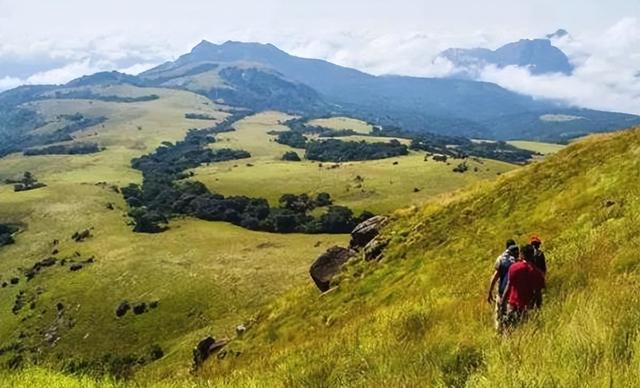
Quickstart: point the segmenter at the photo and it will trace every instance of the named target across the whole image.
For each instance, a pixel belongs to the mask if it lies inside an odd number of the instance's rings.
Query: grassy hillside
[[[529,141],[509,141],[507,143],[519,148],[532,151],[537,152],[544,155],[554,153],[559,151],[565,147],[565,145],[550,143],[537,142]]]
[[[570,146],[546,160],[506,175],[494,183],[485,183],[445,201],[399,212],[384,234],[392,241],[381,263],[352,262],[334,291],[321,297],[311,283],[285,295],[264,312],[239,346],[245,348],[243,358],[210,362],[201,375],[217,384],[241,386],[420,386],[634,386],[640,377],[637,366],[640,359],[639,280],[637,249],[640,228],[637,178],[640,165],[640,128],[623,133],[593,137]],[[507,238],[514,237],[522,243],[532,232],[542,235],[550,269],[544,309],[507,338],[497,338],[492,328],[492,310],[484,300],[492,264]]]
[[[196,179],[203,182],[212,190],[227,195],[233,194],[264,197],[275,205],[284,191],[294,193],[308,193],[329,192],[337,204],[348,206],[356,211],[367,210],[384,213],[409,205],[420,204],[434,196],[452,191],[483,179],[490,179],[515,168],[511,164],[490,160],[468,161],[469,171],[461,175],[451,171],[460,161],[451,160],[451,164],[424,160],[424,153],[411,152],[408,156],[379,160],[336,164],[330,163],[321,164],[312,161],[292,162],[279,160],[284,152],[294,150],[303,158],[305,150],[297,150],[275,142],[274,136],[267,134],[272,130],[287,130],[285,126],[280,125],[288,116],[273,111],[248,117],[235,125],[236,131],[220,135],[212,147],[225,148],[242,148],[253,154],[251,159],[218,163],[196,169]]]
[[[150,152],[164,141],[174,142],[183,138],[188,129],[211,126],[229,114],[210,100],[187,91],[121,86],[94,86],[88,95],[116,96],[120,99],[157,95],[148,101],[125,102],[74,98],[42,100],[28,103],[45,121],[52,122],[35,131],[55,130],[57,117],[79,113],[88,117],[105,116],[104,123],[71,133],[74,142],[93,141],[106,149],[95,154],[25,156],[15,153],[0,159],[0,182],[29,171],[48,186],[32,191],[14,192],[12,185],[0,184],[0,222],[21,225],[15,244],[0,248],[0,283],[18,277],[19,282],[0,289],[0,378],[12,386],[37,386],[48,380],[52,386],[88,386],[90,379],[76,379],[45,368],[63,368],[80,373],[123,372],[134,359],[147,358],[154,347],[161,347],[165,357],[135,369],[142,382],[170,379],[198,384],[200,380],[189,375],[194,344],[203,336],[232,337],[236,324],[249,323],[265,305],[290,288],[307,284],[309,264],[329,246],[348,243],[348,235],[280,235],[252,232],[227,224],[188,219],[172,220],[170,230],[160,235],[133,234],[124,202],[116,188],[141,181],[140,172],[131,168],[131,159]],[[479,171],[456,175],[446,163],[424,162],[424,154],[416,153],[401,158],[321,167],[312,162],[280,162],[281,155],[292,148],[274,142],[267,131],[286,128],[277,124],[290,116],[272,112],[249,117],[236,125],[237,131],[219,135],[219,141],[211,146],[246,149],[252,153],[251,159],[196,168],[196,177],[223,194],[264,196],[275,203],[280,194],[329,191],[339,204],[382,212],[390,211],[513,169],[512,165],[491,161],[478,162]],[[129,312],[122,318],[115,317],[116,307],[125,300],[132,304],[158,302],[158,306],[139,316]],[[48,256],[58,259],[54,266],[44,268],[29,282],[23,273]],[[43,368],[14,373],[3,369],[20,358],[23,364],[38,362]],[[93,236],[82,242],[72,241],[72,234],[89,228]],[[211,120],[185,119],[187,112],[210,116]],[[70,271],[72,263],[84,263],[80,271]],[[421,192],[412,192],[418,184]]]
[[[26,362],[40,360],[57,366],[83,361],[87,370],[109,367],[109,361],[100,361],[109,354],[113,359],[147,355],[151,345],[158,344],[166,356],[152,367],[163,368],[171,374],[187,375],[190,367],[192,346],[201,335],[230,336],[236,324],[248,321],[260,306],[292,285],[305,282],[309,262],[327,247],[347,241],[345,236],[275,235],[251,232],[226,224],[187,219],[174,221],[170,231],[160,235],[134,234],[128,224],[127,209],[121,195],[112,189],[141,179],[139,172],[131,169],[129,160],[152,150],[162,142],[181,139],[188,128],[210,125],[215,121],[184,119],[185,112],[199,112],[218,117],[227,115],[205,99],[192,93],[157,89],[159,100],[126,104],[88,100],[50,100],[37,102],[37,108],[46,118],[61,113],[101,114],[109,118],[103,125],[73,134],[76,139],[91,138],[107,148],[98,154],[26,157],[16,154],[0,159],[0,181],[30,171],[48,187],[16,194],[11,185],[0,184],[0,222],[15,223],[22,227],[15,244],[0,248],[0,283],[18,277],[20,283],[0,289],[0,349],[16,344],[29,350],[21,354]],[[133,303],[159,301],[158,307],[139,317],[129,312],[123,319],[115,317],[115,308],[124,300]],[[22,273],[37,262],[51,256],[69,263],[45,268],[28,283]],[[92,237],[80,243],[71,240],[72,233],[91,227]],[[70,261],[84,261],[94,259],[78,272],[70,271]],[[15,351],[3,352],[0,356],[2,368],[16,356]],[[11,312],[20,298],[27,302],[15,313]],[[59,318],[56,305],[63,305],[63,319]]]

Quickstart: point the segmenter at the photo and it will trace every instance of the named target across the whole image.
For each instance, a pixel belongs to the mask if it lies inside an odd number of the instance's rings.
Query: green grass
[[[330,117],[332,118],[317,119],[311,120],[307,123],[310,125],[323,127],[337,130],[348,129],[364,134],[369,134],[373,130],[373,126],[363,121],[351,118],[345,117]]]
[[[544,155],[555,153],[561,150],[566,147],[565,145],[549,143],[538,142],[528,141],[509,141],[507,143],[521,149],[532,151],[540,153]]]
[[[196,169],[196,179],[204,183],[212,190],[225,195],[241,195],[265,197],[275,206],[283,192],[298,193],[308,193],[329,192],[337,204],[348,206],[357,211],[367,210],[382,213],[387,213],[404,206],[418,205],[435,196],[450,192],[482,179],[490,179],[513,169],[513,165],[491,160],[469,161],[470,170],[463,175],[451,172],[458,162],[452,160],[451,165],[432,161],[424,162],[424,153],[412,153],[408,156],[380,160],[337,164],[306,161],[298,162],[288,162],[279,160],[283,153],[294,149],[275,142],[269,131],[287,129],[277,123],[287,120],[285,115],[271,112],[249,117],[236,125],[236,131],[222,134],[214,147],[242,148],[250,152],[253,157],[246,160],[218,163]],[[304,150],[297,150],[300,156],[304,156]],[[418,188],[420,192],[414,192],[414,188]]]
[[[545,160],[506,175],[492,183],[483,183],[445,201],[434,202],[422,208],[399,211],[384,233],[391,242],[381,263],[352,262],[337,282],[337,290],[321,297],[311,284],[288,292],[263,312],[246,337],[236,345],[245,349],[243,358],[209,362],[200,375],[215,384],[235,386],[503,386],[507,387],[588,386],[635,386],[640,376],[640,297],[640,266],[637,254],[640,232],[637,173],[640,167],[640,128],[624,133],[596,136],[570,146]],[[491,266],[507,238],[514,237],[522,243],[534,232],[542,236],[550,268],[544,308],[507,338],[496,337],[492,327],[492,309],[484,300]]]
[[[71,258],[77,251],[83,259],[94,256],[96,262],[74,274],[61,265],[45,269],[34,280],[0,290],[0,347],[16,342],[41,351],[39,360],[42,367],[0,375],[11,386],[102,386],[111,382],[49,371],[73,360],[96,362],[107,354],[145,356],[153,344],[160,345],[166,354],[161,360],[139,368],[130,384],[171,386],[222,385],[236,386],[309,385],[332,374],[345,372],[345,355],[334,357],[338,340],[327,341],[317,353],[291,354],[308,334],[321,337],[315,327],[334,328],[347,313],[364,320],[371,317],[357,312],[374,307],[354,306],[326,296],[327,314],[318,319],[317,294],[311,287],[307,271],[312,261],[329,246],[348,243],[348,235],[281,235],[252,232],[227,224],[188,219],[173,220],[169,231],[159,235],[132,234],[121,195],[111,190],[110,185],[121,186],[141,180],[140,172],[130,169],[130,159],[149,152],[163,141],[181,140],[188,128],[212,125],[214,121],[186,120],[184,113],[199,112],[225,117],[215,104],[190,92],[127,88],[102,91],[106,94],[142,95],[157,94],[160,100],[128,104],[81,100],[40,101],[37,108],[48,118],[65,112],[109,116],[108,122],[73,135],[79,139],[93,139],[108,149],[94,155],[25,157],[14,154],[0,160],[0,180],[29,170],[48,187],[16,194],[9,185],[0,185],[0,221],[23,224],[23,231],[16,237],[16,244],[0,249],[0,278],[6,280],[51,254],[54,238],[61,241],[57,258]],[[336,169],[309,162],[282,162],[278,158],[291,148],[274,142],[268,131],[286,129],[279,124],[289,116],[271,112],[249,117],[237,125],[237,131],[220,135],[214,146],[246,149],[254,155],[249,160],[224,163],[196,169],[196,178],[222,194],[264,196],[274,203],[283,192],[330,192],[339,204],[386,213],[406,205],[420,205],[436,196],[443,202],[455,198],[445,193],[514,169],[514,165],[484,160],[476,173],[454,174],[448,165],[424,160],[420,152],[396,159],[342,164]],[[201,375],[190,375],[192,346],[203,336],[234,337],[234,327],[241,322],[253,327],[247,340],[234,342],[230,347],[244,355],[220,364],[208,363]],[[115,307],[124,299],[134,302],[159,300],[159,307],[141,316],[114,317]],[[10,312],[19,290],[36,301],[33,310],[28,305],[17,316]],[[74,232],[93,226],[94,237],[80,244],[69,239]],[[46,342],[42,333],[55,327],[60,339],[54,346]],[[372,282],[352,296],[356,301],[376,290]],[[293,287],[292,292],[275,302],[272,317],[260,311]],[[309,364],[318,357],[334,358],[336,363]],[[408,327],[422,327],[420,314],[407,322]],[[58,319],[55,306],[59,302],[65,305],[63,320]],[[372,321],[372,330],[391,330],[386,326]],[[264,356],[253,372],[248,362]],[[0,356],[2,366],[13,356],[9,353]],[[309,317],[310,326],[298,315],[302,310]],[[291,308],[291,319],[285,319],[284,310]],[[348,350],[354,339],[342,341]],[[115,210],[106,209],[106,203],[115,203]],[[278,325],[265,325],[265,317]],[[379,381],[374,374],[367,382]],[[398,366],[387,365],[389,373]],[[364,182],[354,181],[359,174]]]
[[[167,356],[147,369],[149,373],[188,376],[192,348],[200,337],[209,334],[219,337],[232,336],[237,324],[250,321],[259,308],[292,285],[307,283],[309,265],[320,253],[332,245],[345,243],[348,237],[337,235],[280,235],[252,232],[224,223],[214,223],[191,219],[175,220],[168,232],[158,235],[134,234],[128,224],[127,210],[121,195],[111,190],[110,185],[121,186],[141,180],[139,172],[130,168],[130,159],[147,152],[164,140],[180,140],[189,127],[211,124],[184,119],[184,113],[201,110],[221,117],[225,116],[198,96],[182,92],[159,92],[161,99],[143,103],[121,104],[81,101],[45,101],[37,103],[48,115],[58,111],[103,114],[113,117],[104,126],[74,134],[78,137],[93,136],[108,149],[94,155],[25,157],[14,154],[0,160],[0,180],[29,170],[48,187],[16,194],[10,185],[0,185],[0,221],[22,224],[24,229],[16,238],[16,244],[0,249],[0,279],[21,276],[21,283],[0,290],[0,348],[16,341],[28,347],[40,347],[46,361],[55,365],[72,360],[96,360],[108,353],[118,355],[145,355],[151,345],[159,343]],[[78,251],[83,259],[93,256],[97,262],[76,273],[59,266],[48,268],[27,284],[21,273],[23,269],[50,255],[53,249],[59,249],[58,258],[70,258]],[[115,318],[114,309],[123,300],[134,302],[159,300],[159,308],[144,315]],[[35,309],[26,307],[17,315],[10,313],[18,291],[25,291],[29,297],[37,294]],[[71,242],[71,234],[92,226],[94,237],[82,243]],[[61,338],[54,347],[44,341],[42,331],[57,326]],[[65,319],[57,324],[55,306],[59,301],[65,305]],[[2,366],[11,356],[6,353],[0,360]],[[115,203],[116,210],[107,210],[106,203]],[[54,248],[51,242],[60,239],[60,246]]]

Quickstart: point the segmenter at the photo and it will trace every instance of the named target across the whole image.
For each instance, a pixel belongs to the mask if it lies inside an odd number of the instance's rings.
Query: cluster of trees
[[[374,143],[349,141],[344,141],[333,138],[335,137],[352,135],[356,133],[350,130],[334,130],[322,127],[306,125],[307,119],[296,118],[285,122],[291,131],[274,132],[270,133],[277,135],[276,142],[296,148],[305,149],[305,157],[310,160],[326,162],[337,162],[371,160],[393,157],[408,154],[408,147],[394,139],[387,143],[379,142]],[[304,134],[316,134],[322,137],[327,137],[330,139],[314,140],[310,141]]]
[[[108,119],[102,116],[98,117],[86,117],[81,114],[77,113],[70,115],[59,115],[57,119],[66,121],[66,125],[50,133],[35,133],[29,131],[11,136],[11,138],[3,139],[0,135],[0,157],[4,156],[10,153],[16,152],[20,152],[26,149],[45,145],[74,140],[70,135],[74,132],[80,131],[89,127],[101,124]]]
[[[55,145],[42,148],[38,148],[28,149],[22,152],[25,156],[46,155],[73,155],[88,154],[100,152],[104,150],[95,143],[71,143],[73,144]]]
[[[84,90],[74,90],[63,92],[57,90],[54,94],[55,99],[85,99],[102,101],[107,102],[128,103],[152,101],[160,98],[159,96],[154,94],[136,97],[126,97],[114,95],[103,95],[92,92],[91,90],[86,89]]]
[[[213,116],[207,114],[197,113],[186,113],[185,116],[186,119],[203,120],[214,120],[217,119]]]
[[[143,185],[130,184],[121,191],[130,208],[129,214],[135,223],[134,232],[157,233],[166,230],[168,221],[173,215],[187,215],[210,221],[225,221],[248,229],[282,233],[298,232],[305,233],[343,233],[352,229],[360,220],[370,217],[370,213],[365,213],[356,218],[349,208],[334,206],[328,193],[320,193],[314,199],[304,194],[298,196],[288,194],[280,198],[280,207],[271,207],[266,199],[241,196],[232,196],[228,197],[212,192],[201,182],[184,179],[191,176],[186,170],[207,163],[246,158],[250,156],[246,151],[226,149],[213,150],[206,146],[215,140],[215,134],[233,130],[232,124],[247,114],[235,114],[214,127],[190,130],[185,139],[174,144],[166,142],[152,153],[133,160],[131,165],[143,173]],[[315,218],[308,213],[318,207],[328,207],[322,216]]]
[[[451,136],[432,133],[406,131],[396,127],[391,127],[385,128],[375,127],[371,134],[374,136],[391,137],[398,137],[412,140],[409,149],[419,151],[425,151],[432,154],[437,154],[459,159],[463,159],[471,156],[491,159],[514,163],[522,164],[526,163],[532,159],[536,153],[531,151],[517,148],[502,141],[488,142],[475,142],[468,138],[460,136]]]
[[[8,224],[0,224],[0,247],[1,247],[5,245],[13,244],[15,242],[13,236],[13,234],[17,232],[18,228],[16,226]]]
[[[287,151],[289,152],[285,152],[282,157],[282,160],[287,161],[301,161],[301,159],[299,155],[296,152],[292,151]]]
[[[339,162],[369,160],[381,159],[399,156],[408,154],[408,150],[407,146],[394,139],[387,143],[378,142],[374,143],[369,143],[364,141],[358,142],[347,142],[334,139],[319,141],[312,141],[307,143],[305,156],[307,159],[325,162]]]

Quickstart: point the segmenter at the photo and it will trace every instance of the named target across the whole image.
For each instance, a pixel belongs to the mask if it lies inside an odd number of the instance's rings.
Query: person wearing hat
[[[502,333],[505,319],[505,306],[500,302],[507,284],[507,277],[510,266],[516,262],[519,255],[519,249],[515,241],[509,238],[506,243],[506,249],[496,260],[494,267],[494,272],[491,278],[488,292],[487,301],[490,305],[495,303],[495,326],[498,333]],[[496,298],[493,294],[496,283],[498,283],[498,293]]]
[[[534,252],[532,260],[531,260],[533,265],[542,272],[542,274],[546,276],[547,269],[546,264],[546,259],[544,253],[540,248],[542,242],[540,238],[536,234],[530,238],[530,245],[534,247]],[[542,293],[540,292],[536,294],[534,301],[534,307],[539,308],[542,306]]]

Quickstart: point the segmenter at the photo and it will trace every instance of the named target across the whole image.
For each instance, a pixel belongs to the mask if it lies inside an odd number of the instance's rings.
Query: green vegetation
[[[527,141],[510,141],[506,143],[521,149],[528,150],[539,153],[543,155],[551,154],[559,151],[566,147],[566,145],[557,144],[551,143],[547,143]]]
[[[483,183],[448,200],[398,212],[384,234],[390,242],[380,263],[352,262],[335,284],[339,288],[320,297],[312,284],[291,291],[271,305],[236,346],[245,349],[241,360],[211,361],[200,374],[214,384],[248,385],[413,386],[426,382],[438,386],[633,386],[639,380],[637,343],[640,339],[637,247],[639,203],[634,200],[640,193],[635,181],[640,162],[635,156],[640,150],[640,128],[623,133],[593,137],[570,146],[545,160],[511,173],[491,183]],[[525,241],[533,232],[542,235],[550,269],[544,307],[507,338],[497,338],[492,327],[492,308],[483,301],[492,264],[507,237]]]

